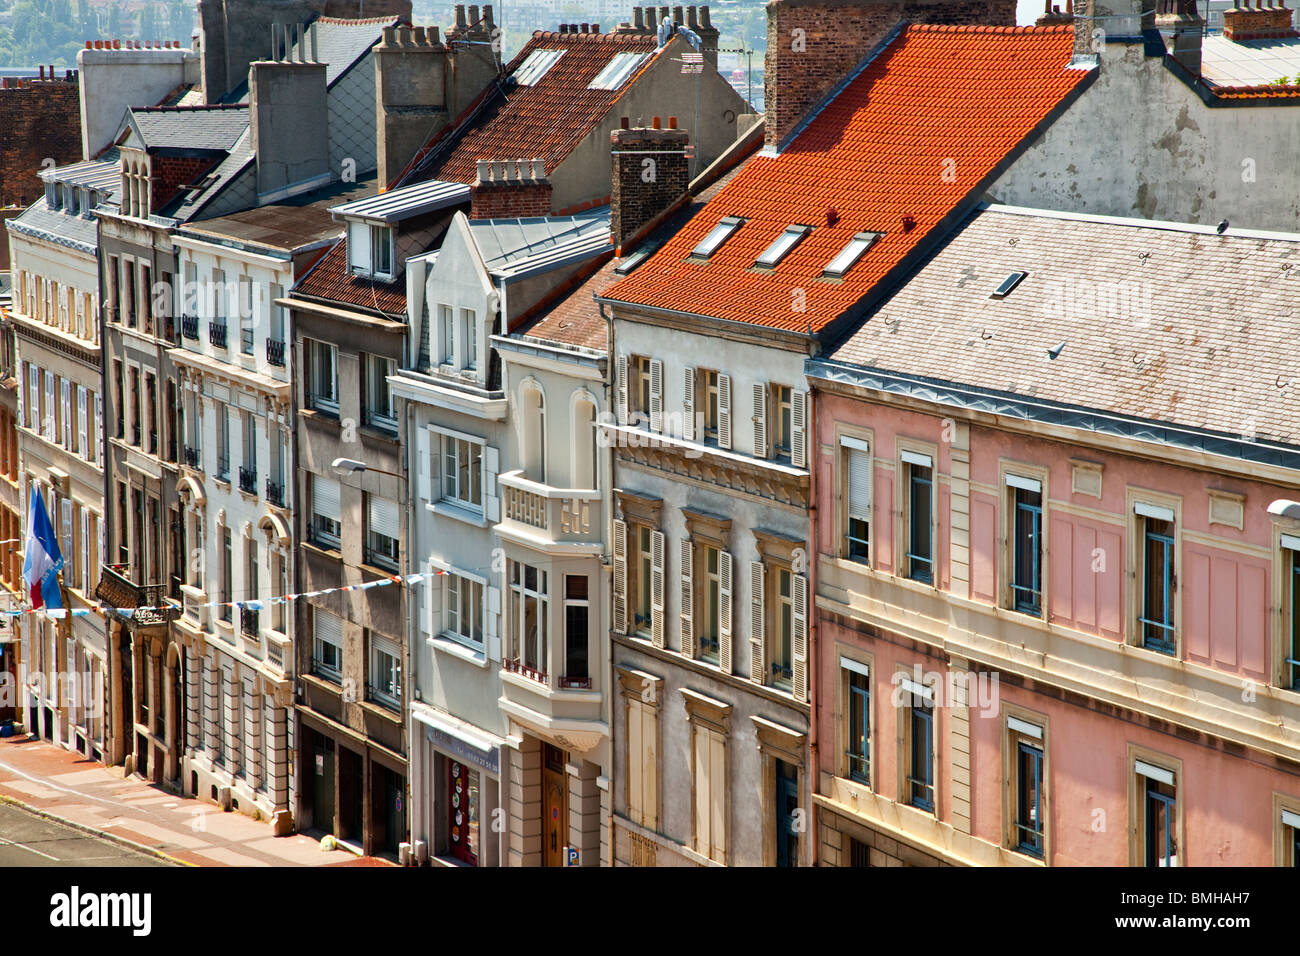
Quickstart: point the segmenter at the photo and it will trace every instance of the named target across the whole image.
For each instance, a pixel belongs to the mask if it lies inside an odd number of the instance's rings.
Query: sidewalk
[[[121,767],[110,768],[50,744],[20,736],[0,740],[0,796],[72,824],[132,842],[155,853],[187,864],[203,866],[389,866],[388,861],[358,857],[345,850],[321,851],[318,841],[301,834],[275,838],[268,822],[257,822],[242,814],[224,812],[213,805],[175,795],[137,778],[124,778]]]

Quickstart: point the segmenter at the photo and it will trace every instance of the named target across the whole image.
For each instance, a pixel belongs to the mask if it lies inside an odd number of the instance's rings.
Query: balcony
[[[187,466],[196,470],[201,470],[201,452],[199,448],[186,444],[184,447],[184,462]]]
[[[266,341],[266,351],[268,364],[283,368],[285,365],[285,344],[284,340],[268,338]]]
[[[199,319],[197,315],[183,315],[181,321],[182,337],[187,340],[199,341]]]
[[[101,577],[95,592],[95,598],[112,608],[135,611],[130,616],[136,626],[164,626],[177,615],[178,609],[167,600],[167,586],[163,584],[141,585],[132,582],[128,575],[128,565],[106,565],[101,570]]]
[[[503,521],[497,527],[499,532],[534,543],[574,546],[571,550],[585,550],[601,547],[602,517],[600,491],[556,488],[525,478],[522,471],[515,470],[499,476],[503,500]]]
[[[601,718],[603,696],[590,678],[576,678],[556,677],[526,665],[518,658],[503,659],[500,673],[502,693],[498,703],[502,710],[518,722],[542,731],[554,739],[561,740],[570,750],[589,750],[610,734],[608,726]]]
[[[268,479],[266,485],[265,496],[268,501],[278,507],[284,507],[284,489],[282,484]]]
[[[227,322],[223,319],[212,319],[209,324],[209,342],[214,348],[227,349]]]
[[[241,466],[239,469],[239,487],[242,492],[252,495],[256,495],[257,483],[257,473],[255,468],[251,469]]]

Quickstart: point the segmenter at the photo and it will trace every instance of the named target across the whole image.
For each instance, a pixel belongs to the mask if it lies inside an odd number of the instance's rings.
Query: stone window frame
[[[749,715],[754,728],[761,762],[762,864],[765,868],[776,866],[777,854],[776,842],[778,837],[775,815],[776,761],[780,759],[796,769],[796,785],[804,820],[804,828],[799,834],[797,859],[800,863],[806,855],[809,816],[804,800],[807,778],[806,758],[808,734],[784,726],[759,715]]]
[[[1183,761],[1170,755],[1130,742],[1127,746],[1126,765],[1127,771],[1129,844],[1129,867],[1145,867],[1144,825],[1145,819],[1145,793],[1138,783],[1140,775],[1135,765],[1139,760],[1173,773],[1177,816],[1175,829],[1176,853],[1180,868],[1187,867],[1186,846],[1186,804],[1184,797],[1186,792]]]
[[[790,664],[791,669],[790,688],[776,687],[771,670],[772,653],[777,618],[779,581],[776,573],[783,570],[795,575],[806,576],[809,561],[806,541],[781,532],[754,527],[751,531],[754,537],[758,561],[764,566],[763,627],[764,652],[763,656],[764,670],[762,684],[784,693],[794,694],[794,636],[792,632]],[[792,616],[794,596],[792,580]]]
[[[938,704],[942,690],[933,680],[926,681],[924,673],[920,683],[930,691],[931,715],[931,765],[933,798],[933,809],[928,811],[912,804],[910,799],[911,785],[907,778],[910,765],[911,727],[911,712],[915,698],[914,692],[903,689],[902,679],[914,683],[914,668],[901,661],[895,663],[891,680],[891,698],[896,699],[893,695],[906,695],[906,700],[894,708],[896,739],[896,800],[899,805],[939,821],[942,803],[941,754],[942,736],[939,725],[939,716],[945,709]]]
[[[635,582],[640,571],[634,567],[634,555],[639,553],[639,529],[644,527],[654,532],[663,532],[663,499],[616,488],[613,493],[618,507],[618,511],[628,530],[627,555],[627,582],[625,599],[627,604],[627,636],[642,639],[649,639],[652,635],[641,635],[635,627],[635,608],[638,602],[639,593]],[[665,605],[667,593],[667,587],[665,582]],[[668,543],[665,539],[665,553]],[[666,607],[663,616],[667,618]]]
[[[878,702],[876,688],[876,654],[852,644],[836,641],[834,647],[836,674],[836,693],[834,703],[835,748],[835,775],[855,786],[864,786],[871,792],[876,793],[879,782],[878,739],[879,725],[875,712]],[[848,669],[841,664],[845,659],[868,669],[868,752],[869,782],[864,783],[851,777],[847,754],[849,709],[850,702]]]
[[[692,564],[692,602],[691,615],[694,652],[691,656],[696,660],[701,660],[700,623],[703,617],[705,591],[700,585],[707,564],[702,558],[703,551],[711,548],[719,551],[719,574],[721,578],[721,556],[724,552],[732,555],[732,652],[730,661],[722,661],[721,632],[719,636],[719,664],[724,673],[733,673],[735,661],[735,561],[729,542],[731,534],[732,518],[686,507],[681,507],[680,511],[686,528],[686,538],[691,542]],[[681,568],[679,568],[679,593]]]
[[[939,512],[940,460],[938,444],[921,439],[916,439],[900,435],[895,437],[895,474],[894,479],[897,519],[894,523],[894,575],[901,580],[908,581],[918,587],[938,590],[940,582],[939,562],[940,556],[938,547],[940,516]],[[908,544],[912,522],[910,503],[910,465],[902,459],[904,451],[929,456],[931,461],[930,526],[931,579],[928,583],[912,578]],[[873,448],[873,460],[878,457]]]
[[[1000,710],[1003,780],[1002,819],[1002,838],[1004,848],[1020,857],[1050,866],[1053,835],[1051,826],[1052,790],[1050,781],[1051,761],[1049,746],[1051,730],[1049,714],[1004,701]],[[1016,744],[1023,740],[1029,741],[1034,738],[1009,726],[1009,717],[1037,726],[1042,732],[1036,743],[1042,752],[1042,779],[1040,789],[1040,811],[1043,823],[1043,854],[1040,860],[1017,849],[1019,841],[1015,828],[1018,797],[1016,756],[1017,750]]]
[[[623,703],[623,730],[625,742],[625,759],[630,767],[634,757],[627,744],[631,710],[634,705],[650,708],[654,717],[654,754],[659,755],[662,736],[661,706],[663,699],[665,682],[663,678],[629,666],[615,665],[615,676],[618,682]],[[657,762],[652,761],[642,766],[653,770],[654,780],[648,791],[653,794],[654,804],[649,808],[642,806],[643,813],[639,819],[634,815],[631,791],[631,773],[625,774],[622,785],[624,804],[628,817],[635,823],[655,832],[659,830],[660,810],[663,804],[662,793],[662,779]]]
[[[999,607],[1026,619],[1044,622],[1048,621],[1050,541],[1049,537],[1050,467],[1000,457],[998,482],[999,536],[998,586]],[[1014,488],[1007,483],[1008,475],[1040,482],[1040,520],[1039,613],[1036,617],[1015,609],[1015,596],[1012,586],[1014,571]]]
[[[728,841],[731,835],[729,791],[720,795],[724,805],[721,859],[714,860],[710,848],[699,849],[699,828],[696,816],[699,783],[695,771],[695,750],[702,731],[723,738],[724,768],[722,776],[724,786],[728,783],[731,767],[730,722],[733,709],[731,705],[686,688],[679,688],[691,730],[690,757],[691,779],[691,843],[695,854],[726,866],[731,849]],[[710,806],[718,795],[709,791]]]
[[[1300,797],[1274,791],[1272,800],[1274,841],[1274,865],[1278,867],[1295,867],[1298,862],[1293,857],[1292,841],[1287,839],[1287,829],[1298,829],[1282,821],[1282,811],[1300,816]]]
[[[1290,636],[1292,616],[1300,611],[1295,605],[1291,589],[1292,560],[1300,560],[1300,549],[1293,550],[1283,544],[1283,538],[1300,538],[1300,519],[1275,516],[1271,520],[1270,537],[1272,545],[1274,571],[1272,576],[1273,606],[1278,608],[1278,614],[1272,615],[1270,643],[1274,650],[1272,672],[1270,679],[1279,689],[1293,693],[1300,693],[1300,689],[1293,689],[1288,678],[1290,665],[1285,662],[1290,655]]]
[[[843,422],[836,422],[834,426],[834,526],[835,539],[832,553],[838,560],[851,561],[848,555],[847,542],[849,515],[849,460],[848,451],[857,450],[845,445],[843,439],[864,442],[871,448],[868,454],[870,473],[871,517],[868,523],[868,560],[864,562],[852,562],[866,568],[875,570],[877,555],[877,517],[874,499],[876,490],[877,446],[874,428]],[[885,462],[892,467],[893,463]]]
[[[1126,545],[1125,644],[1175,660],[1182,660],[1184,652],[1184,623],[1180,605],[1183,592],[1178,580],[1183,570],[1183,496],[1130,485],[1126,489],[1125,511]],[[1174,636],[1174,653],[1170,655],[1144,647],[1143,628],[1139,619],[1142,615],[1142,593],[1145,586],[1143,556],[1146,518],[1136,513],[1135,506],[1139,503],[1170,508],[1174,512],[1173,529],[1173,594],[1171,598],[1172,623]]]

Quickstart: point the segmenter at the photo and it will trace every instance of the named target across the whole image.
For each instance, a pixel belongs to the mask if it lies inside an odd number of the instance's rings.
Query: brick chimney
[[[766,147],[779,150],[808,114],[881,43],[900,20],[933,24],[1016,25],[1016,0],[888,0],[866,3],[861,0],[772,0],[766,5],[768,36],[765,63],[765,111]]]
[[[544,160],[513,159],[492,161],[478,160],[476,181],[471,190],[471,219],[543,217],[551,215],[552,201],[552,185],[546,177]]]
[[[687,193],[689,182],[689,160],[685,152],[689,138],[687,131],[676,128],[676,117],[669,117],[668,128],[660,128],[660,119],[656,117],[651,128],[628,128],[626,117],[623,128],[611,132],[612,166],[611,216],[611,242],[619,249],[640,238],[646,227]]]
[[[1267,39],[1290,38],[1298,35],[1293,26],[1293,12],[1285,6],[1284,0],[1265,6],[1263,0],[1255,0],[1254,8],[1250,6],[1250,0],[1234,0],[1234,8],[1224,12],[1224,37],[1233,42]]]

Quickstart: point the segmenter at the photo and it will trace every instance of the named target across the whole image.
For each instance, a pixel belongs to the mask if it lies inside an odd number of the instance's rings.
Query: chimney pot
[[[479,182],[485,182],[491,179],[491,172],[490,163],[486,160],[477,160],[477,178]]]
[[[580,26],[580,33],[587,34],[591,32],[589,23],[582,23]]]
[[[601,33],[600,26],[598,23],[592,23],[591,26],[590,32],[597,35]]]
[[[469,5],[469,20],[471,27],[479,23],[480,18],[478,5]]]
[[[643,11],[641,7],[634,7],[633,12],[634,16],[633,25],[636,30],[640,31],[644,29]]]
[[[694,31],[698,26],[697,13],[697,9],[694,5],[687,7],[687,26]]]
[[[455,23],[458,31],[463,30],[467,25],[464,5],[458,4],[455,7]]]
[[[45,67],[40,65],[39,69],[40,79],[43,80],[45,79]]]
[[[545,161],[539,157],[532,160],[532,174],[534,179],[539,180],[544,179],[546,175]]]
[[[438,26],[430,26],[426,28],[426,35],[430,45],[437,46],[441,44],[440,33]]]
[[[620,128],[626,130],[630,128],[630,124],[628,116],[622,116],[620,122]]]
[[[670,116],[668,122],[668,128],[673,130],[677,129],[677,118],[674,116]]]
[[[683,25],[684,21],[683,14],[683,6],[675,6],[673,9],[673,23],[678,26]]]
[[[709,5],[703,5],[699,8],[700,12],[700,24],[702,28],[711,29],[711,25],[709,9]]]
[[[652,123],[652,128],[657,130],[661,128],[661,118],[658,116],[654,116]]]

